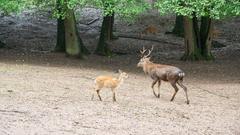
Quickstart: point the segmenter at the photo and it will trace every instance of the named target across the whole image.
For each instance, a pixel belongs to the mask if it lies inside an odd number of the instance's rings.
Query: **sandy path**
[[[102,95],[104,102],[99,102],[95,97],[95,101],[90,101],[92,78],[100,74],[112,74],[112,71],[100,71],[96,69],[82,69],[67,67],[49,67],[21,64],[12,64],[0,63],[1,80],[0,85],[0,134],[7,134],[16,135],[22,134],[57,135],[66,134],[70,135],[75,134],[84,134],[88,135],[97,134],[105,134],[110,135],[117,134],[121,135],[126,134],[134,134],[138,135],[151,134],[202,134],[235,135],[240,134],[240,118],[239,101],[240,93],[239,91],[240,83],[218,83],[214,82],[202,83],[196,83],[189,78],[185,81],[189,89],[190,99],[191,105],[184,104],[185,99],[183,91],[180,90],[174,102],[169,102],[173,90],[169,84],[163,83],[161,91],[161,99],[154,98],[149,87],[150,83],[148,78],[143,76],[143,74],[130,73],[130,79],[118,90],[117,97],[118,103],[112,103],[112,99],[110,91],[102,91]],[[220,92],[216,94],[227,96],[227,98],[214,95],[200,89],[209,89],[213,92]]]

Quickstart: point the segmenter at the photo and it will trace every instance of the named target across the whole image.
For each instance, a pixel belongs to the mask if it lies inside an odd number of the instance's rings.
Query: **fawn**
[[[127,79],[128,78],[128,74],[120,70],[117,71],[120,73],[118,78],[115,78],[111,76],[99,76],[95,79],[94,83],[95,81],[95,86],[94,91],[96,91],[98,96],[99,100],[102,101],[101,97],[99,93],[102,88],[110,88],[113,94],[113,102],[115,102],[116,101],[115,92],[118,87],[123,83],[124,79]],[[94,96],[94,92],[91,99],[93,100]]]
[[[185,75],[185,73],[180,69],[176,67],[168,65],[158,64],[154,63],[150,61],[150,55],[153,50],[153,46],[151,50],[148,50],[149,51],[147,55],[144,55],[147,50],[146,50],[143,46],[143,50],[140,51],[142,57],[137,65],[137,67],[142,67],[144,72],[149,75],[153,80],[151,87],[152,87],[153,93],[158,99],[160,96],[160,90],[161,80],[168,82],[171,84],[175,91],[171,99],[171,101],[173,101],[179,89],[178,88],[176,84],[183,88],[187,100],[186,103],[189,104],[189,101],[187,91],[187,87],[184,86],[182,82]],[[155,93],[154,86],[158,81],[158,95]]]

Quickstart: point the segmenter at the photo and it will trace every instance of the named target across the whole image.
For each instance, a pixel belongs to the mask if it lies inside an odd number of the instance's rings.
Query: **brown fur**
[[[185,74],[182,70],[178,68],[173,66],[167,65],[158,64],[151,62],[149,57],[146,57],[150,55],[151,51],[149,51],[149,54],[142,57],[137,65],[138,67],[142,67],[144,72],[150,76],[153,80],[152,85],[153,94],[158,98],[160,97],[160,89],[161,81],[165,81],[170,83],[174,89],[175,91],[171,99],[171,101],[173,101],[178,91],[178,88],[176,84],[177,84],[184,89],[187,101],[186,101],[188,105],[189,103],[189,101],[187,92],[187,88],[182,84]],[[154,87],[157,82],[158,84],[158,94],[155,93]],[[140,52],[146,52],[146,50],[144,50]]]
[[[142,34],[157,34],[158,32],[158,30],[155,26],[151,25],[149,26],[142,31]]]
[[[98,76],[95,80],[95,86],[94,91],[96,91],[100,101],[102,101],[101,97],[99,93],[102,88],[110,88],[112,90],[113,94],[113,101],[116,101],[115,94],[116,89],[120,86],[121,83],[123,83],[123,79],[128,78],[128,74],[119,70],[119,72],[120,74],[118,78],[115,78],[111,76]],[[94,94],[93,92],[92,99],[93,101],[94,95]]]

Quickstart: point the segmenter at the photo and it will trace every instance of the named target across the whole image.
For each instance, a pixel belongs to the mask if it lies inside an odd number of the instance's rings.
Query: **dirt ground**
[[[196,135],[240,135],[240,129],[240,32],[240,18],[215,22],[216,28],[222,30],[223,34],[215,40],[226,46],[212,50],[216,60],[207,62],[184,62],[179,60],[184,51],[183,39],[170,35],[163,34],[172,28],[174,21],[174,16],[161,17],[156,13],[144,15],[134,24],[127,25],[119,20],[116,21],[116,31],[138,33],[142,31],[145,26],[152,24],[157,26],[160,31],[156,36],[163,40],[178,44],[167,44],[131,39],[121,38],[113,42],[111,47],[116,52],[121,52],[122,55],[117,55],[111,58],[97,56],[93,54],[82,60],[74,58],[67,58],[64,54],[49,52],[54,48],[56,35],[56,23],[54,19],[48,19],[49,13],[45,12],[38,14],[31,12],[24,12],[21,17],[11,16],[0,18],[0,39],[8,45],[0,50],[0,135],[78,135],[92,135],[96,134],[109,135],[135,135],[178,134],[183,135],[187,134]],[[177,66],[184,70],[186,74],[184,82],[188,88],[190,100],[190,105],[186,104],[183,90],[179,90],[174,102],[169,102],[174,90],[168,83],[161,84],[161,95],[160,99],[155,98],[150,88],[151,79],[143,74],[142,70],[135,67],[139,59],[137,51],[144,46],[149,47],[153,45],[155,49],[152,57],[153,61]],[[99,75],[111,75],[116,76],[118,68],[128,72],[130,76],[117,91],[117,102],[113,104],[110,90],[101,91],[103,102],[98,101],[96,97],[92,102],[91,97],[94,78]],[[93,51],[97,42],[101,19],[89,26],[85,23],[99,16],[99,11],[85,8],[84,13],[80,16],[79,29],[84,42],[89,49]]]

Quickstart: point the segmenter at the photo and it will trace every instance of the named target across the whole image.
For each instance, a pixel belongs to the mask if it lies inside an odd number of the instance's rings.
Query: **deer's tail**
[[[185,73],[184,72],[180,72],[179,74],[178,72],[179,80],[182,82],[185,75]]]

